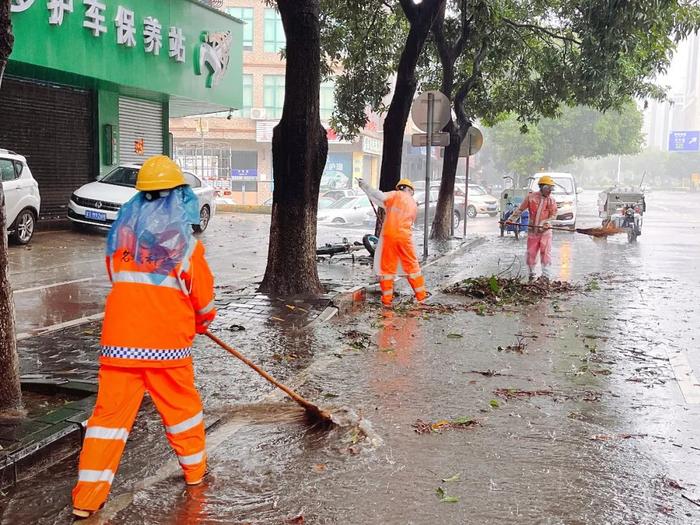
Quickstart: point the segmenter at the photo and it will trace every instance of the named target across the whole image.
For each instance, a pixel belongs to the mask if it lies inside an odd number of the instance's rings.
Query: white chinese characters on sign
[[[91,30],[95,37],[99,37],[103,33],[107,33],[107,28],[104,24],[105,20],[105,16],[103,13],[107,6],[97,0],[83,0],[83,4],[87,7],[85,14],[85,18],[83,22],[83,27]]]
[[[49,24],[53,25],[62,25],[65,12],[73,13],[73,0],[48,0],[47,4],[47,8],[50,12]]]
[[[136,43],[135,38],[135,25],[134,12],[119,5],[115,19],[115,25],[117,29],[117,42],[119,45],[123,45],[127,47],[135,47]]]
[[[143,31],[145,49],[146,53],[151,53],[158,56],[162,45],[162,40],[161,29],[162,27],[158,19],[151,17],[144,18],[144,33]]]
[[[170,27],[169,32],[169,57],[174,58],[176,62],[184,63],[186,59],[185,50],[185,38],[182,29],[177,27]]]
[[[11,12],[22,12],[30,8],[34,4],[35,0],[11,0]]]

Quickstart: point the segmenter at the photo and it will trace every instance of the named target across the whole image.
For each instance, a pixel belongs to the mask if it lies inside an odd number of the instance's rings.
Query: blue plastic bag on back
[[[160,284],[183,259],[195,242],[191,225],[199,223],[199,207],[197,197],[189,186],[182,186],[168,191],[167,194],[154,200],[149,200],[146,193],[140,192],[121,207],[119,213],[108,234],[106,253],[111,258],[119,250],[123,257],[131,257],[137,264],[146,266],[149,272],[142,272],[155,284]]]

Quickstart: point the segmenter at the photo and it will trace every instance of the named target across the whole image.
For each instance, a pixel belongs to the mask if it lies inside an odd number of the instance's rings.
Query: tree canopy
[[[457,42],[463,34],[464,48],[457,62],[455,85],[463,85],[477,73],[462,105],[468,120],[484,119],[493,122],[512,113],[522,122],[535,122],[543,117],[556,117],[564,106],[586,105],[602,110],[619,109],[632,98],[663,98],[664,92],[654,81],[655,75],[666,70],[676,44],[700,26],[700,11],[692,0],[630,0],[620,4],[603,0],[448,0],[444,18],[444,33],[449,42]],[[406,38],[408,24],[397,0],[322,0],[322,44],[326,57],[342,68],[336,76],[336,110],[333,123],[337,130],[351,136],[366,124],[366,109],[379,112],[385,109],[385,97],[389,91],[391,77]],[[432,45],[425,54],[419,70],[422,86],[440,88],[442,77],[437,49]]]
[[[603,113],[588,107],[565,108],[557,119],[543,119],[537,123],[526,127],[520,123],[514,115],[485,130],[486,140],[480,159],[487,169],[499,176],[510,174],[529,175],[543,169],[555,169],[570,163],[575,159],[603,157],[609,155],[632,155],[638,153],[643,142],[642,129],[643,118],[640,110],[631,102],[619,109]]]

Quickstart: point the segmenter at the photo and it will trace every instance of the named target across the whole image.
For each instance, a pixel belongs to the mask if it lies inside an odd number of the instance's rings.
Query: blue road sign
[[[700,151],[700,131],[672,131],[669,136],[669,151],[673,152],[674,151]]]
[[[231,169],[231,177],[234,178],[244,177],[247,178],[257,178],[257,169]]]

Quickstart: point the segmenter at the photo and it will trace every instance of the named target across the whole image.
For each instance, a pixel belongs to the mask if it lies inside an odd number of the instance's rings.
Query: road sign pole
[[[466,163],[465,174],[465,189],[464,200],[463,223],[463,241],[466,241],[467,220],[468,200],[468,189],[469,169],[471,149],[471,141],[472,135],[468,133],[467,140],[468,140],[467,149]]]
[[[430,186],[431,166],[433,131],[434,93],[428,92],[427,124],[427,128],[426,165],[425,190],[424,199],[425,199],[424,234],[424,239],[423,256],[425,260],[428,256],[429,214]]]

